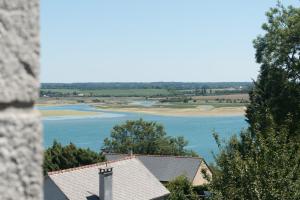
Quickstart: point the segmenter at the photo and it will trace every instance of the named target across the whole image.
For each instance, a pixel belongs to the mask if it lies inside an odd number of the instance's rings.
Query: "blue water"
[[[231,135],[239,133],[240,130],[247,127],[244,116],[224,117],[179,117],[161,116],[131,113],[105,112],[104,115],[95,116],[65,117],[51,117],[43,118],[44,132],[44,146],[47,147],[51,145],[54,139],[57,140],[63,144],[67,144],[71,142],[81,147],[88,147],[93,150],[99,151],[102,145],[103,139],[110,135],[110,131],[114,125],[123,123],[127,120],[133,120],[141,118],[147,120],[156,121],[163,124],[166,129],[167,134],[171,136],[184,136],[189,142],[188,148],[196,151],[209,162],[213,161],[212,151],[217,153],[217,146],[212,136],[212,132],[215,131],[222,137],[220,138],[228,139]],[[83,104],[79,104],[77,105],[54,106],[44,107],[40,107],[37,109],[46,110],[69,110],[92,111],[96,111],[93,107]]]

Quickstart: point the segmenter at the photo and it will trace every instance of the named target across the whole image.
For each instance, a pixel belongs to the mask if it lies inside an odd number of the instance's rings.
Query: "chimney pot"
[[[99,171],[99,199],[102,200],[112,200],[112,180],[113,168],[111,167],[106,167],[104,168],[100,168]]]

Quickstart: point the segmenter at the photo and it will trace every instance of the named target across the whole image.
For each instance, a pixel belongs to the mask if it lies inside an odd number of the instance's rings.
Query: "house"
[[[121,159],[112,161],[63,170],[59,171],[51,172],[45,177],[44,186],[44,199],[47,200],[121,200],[165,200],[169,194],[169,192],[143,164],[141,161],[133,156],[130,157],[122,157]]]
[[[205,177],[205,175],[212,177],[212,172],[206,163],[203,158],[197,157],[176,156],[164,155],[143,155],[135,154],[135,157],[139,159],[149,170],[159,180],[163,183],[169,182],[170,181],[181,175],[185,175],[194,186],[199,186],[208,183],[208,181]],[[105,153],[106,159],[109,161],[120,159],[129,155],[125,154]]]

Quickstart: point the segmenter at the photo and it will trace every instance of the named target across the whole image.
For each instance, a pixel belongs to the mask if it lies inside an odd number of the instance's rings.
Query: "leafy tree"
[[[168,198],[168,200],[197,200],[198,198],[196,192],[195,192],[191,183],[185,176],[180,176],[178,177],[172,181],[169,182],[166,186],[170,192],[170,194]]]
[[[292,136],[297,133],[295,130],[299,129],[300,123],[300,52],[300,8],[291,7],[286,8],[279,4],[276,8],[272,8],[266,14],[268,21],[262,27],[265,32],[264,36],[258,36],[254,42],[254,46],[256,50],[256,60],[261,66],[260,73],[253,89],[250,93],[250,98],[251,102],[247,110],[247,117],[253,131],[254,133],[254,129],[263,130],[266,118],[266,109],[273,116],[275,124],[280,126],[287,118],[288,114],[293,122],[289,130],[289,131]]]
[[[134,121],[127,121],[123,124],[114,126],[111,134],[110,138],[105,138],[104,143],[104,149],[105,149],[111,152],[122,153],[128,153],[132,150],[135,154],[148,154],[171,155],[184,155],[197,156],[196,152],[190,151],[185,149],[188,143],[183,137],[171,137],[167,135],[163,126],[152,121],[148,122],[141,119]]]
[[[213,199],[236,199],[263,200],[300,199],[300,145],[288,139],[290,121],[280,128],[275,130],[272,117],[268,116],[266,122],[264,133],[258,133],[254,136],[249,130],[241,133],[239,139],[235,136],[223,147],[217,135],[215,135],[220,151],[216,159],[217,168],[214,172],[211,187],[213,194]]]
[[[89,149],[77,148],[74,144],[70,143],[69,145],[63,146],[58,142],[54,141],[52,146],[47,149],[44,153],[44,162],[43,166],[44,174],[45,174],[50,171],[65,169],[85,165],[91,164],[103,161],[104,157],[97,153]]]
[[[210,186],[213,194],[213,199],[242,199],[259,200],[300,199],[300,96],[300,63],[299,59],[300,53],[300,9],[291,7],[284,8],[281,4],[267,12],[268,22],[262,26],[266,32],[264,36],[260,36],[253,42],[256,49],[256,58],[261,67],[259,76],[250,95],[251,102],[247,110],[247,117],[250,127],[249,129],[240,133],[239,137],[234,136],[224,145],[215,134],[215,138],[220,149],[220,153],[215,158],[217,166],[215,167],[212,182]]]

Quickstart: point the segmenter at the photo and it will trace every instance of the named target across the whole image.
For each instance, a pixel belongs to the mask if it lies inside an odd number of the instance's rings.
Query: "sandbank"
[[[103,114],[99,112],[81,111],[71,110],[39,110],[39,111],[42,115],[43,117],[58,116],[90,116]]]
[[[155,115],[170,116],[241,116],[245,115],[246,107],[223,107],[219,108],[203,109],[203,107],[191,108],[177,108],[179,109],[173,108],[143,108],[145,107],[139,108],[104,108],[102,107],[98,109],[100,109],[107,110],[105,111],[124,112],[128,112],[139,113]]]

